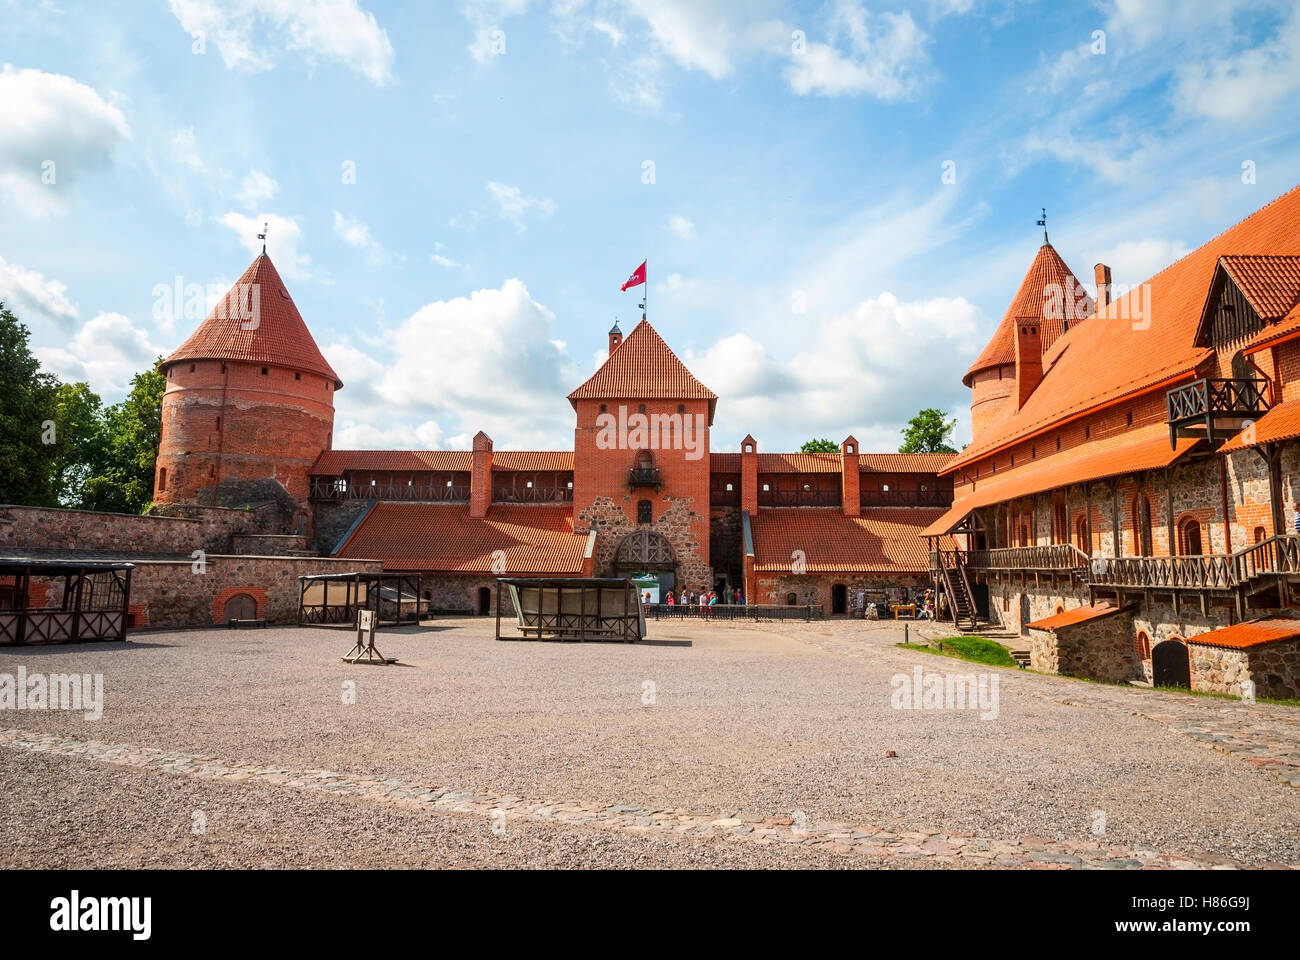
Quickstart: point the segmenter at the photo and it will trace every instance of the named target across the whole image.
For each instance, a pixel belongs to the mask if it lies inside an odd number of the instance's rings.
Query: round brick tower
[[[321,453],[331,447],[334,418],[333,393],[343,385],[318,348],[269,257],[263,251],[196,330],[161,366],[168,381],[162,403],[162,432],[156,471],[154,500],[158,503],[197,503],[229,505],[264,497],[274,480],[299,504],[309,497],[309,469]]]

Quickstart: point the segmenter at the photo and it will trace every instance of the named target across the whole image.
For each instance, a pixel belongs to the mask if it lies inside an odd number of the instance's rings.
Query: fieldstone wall
[[[821,606],[828,617],[832,611],[832,590],[835,584],[844,584],[847,589],[847,600],[850,613],[855,612],[858,592],[865,592],[867,602],[879,602],[886,590],[903,587],[908,590],[909,599],[919,600],[930,583],[929,575],[901,574],[807,574],[802,575],[758,573],[758,598],[746,598],[750,603],[786,605],[790,593],[795,594],[797,605]]]
[[[1141,666],[1137,659],[1133,643],[1132,613],[1120,610],[1116,613],[1061,627],[1054,630],[1030,629],[1031,668],[1041,671],[1118,683],[1141,677]]]
[[[496,616],[496,577],[486,575],[424,574],[421,584],[421,596],[428,600],[430,612],[437,614],[452,614],[477,615],[479,611],[479,590],[486,587],[489,592],[489,615]],[[514,616],[514,609],[507,590],[503,588],[501,594],[503,616]]]
[[[0,507],[0,551],[15,554],[37,551],[47,554],[57,552],[70,554],[108,553],[129,558],[134,555],[188,555],[200,549],[210,552],[231,552],[235,535],[282,532],[274,528],[274,511],[261,509],[230,509],[192,506],[184,508],[182,517],[155,513],[139,515],[5,505]]]
[[[743,562],[743,538],[740,507],[713,508],[710,518],[710,560],[716,576],[721,577],[725,575],[730,585],[744,589]]]
[[[275,623],[292,623],[297,621],[299,597],[299,576],[325,573],[382,572],[382,563],[321,558],[303,558],[208,555],[204,573],[197,573],[189,560],[138,560],[132,573],[131,604],[135,627],[171,628],[219,625],[225,623],[220,611],[224,600],[245,592],[256,600],[258,618]]]
[[[1256,697],[1286,699],[1300,697],[1300,638],[1240,650],[1189,642],[1192,689],[1243,696],[1246,680],[1254,680]]]
[[[249,534],[236,534],[233,538],[233,553],[267,556],[288,556],[307,552],[307,537],[295,535]]]
[[[1051,616],[1058,612],[1058,607],[1068,610],[1089,604],[1090,600],[1086,585],[1071,581],[1068,577],[1058,576],[1054,586],[1050,577],[1043,577],[1037,588],[1031,581],[1021,585],[1018,576],[1014,578],[1006,574],[992,572],[987,575],[986,581],[989,591],[989,619],[1006,630],[1029,636],[1024,624]],[[1029,598],[1029,616],[1022,621],[1022,596]]]
[[[350,501],[321,501],[312,503],[312,527],[314,548],[323,555],[330,555],[339,545],[344,536],[372,501],[352,500]]]
[[[620,497],[620,503],[609,497],[596,497],[591,505],[575,519],[575,527],[597,530],[596,552],[594,559],[594,576],[615,576],[614,557],[624,537],[641,529],[648,529],[665,537],[675,553],[678,589],[712,589],[714,583],[712,567],[704,561],[700,554],[701,545],[696,534],[697,529],[708,529],[708,518],[697,513],[694,508],[694,498],[664,498],[656,504],[668,503],[666,507],[651,524],[637,524],[624,510],[636,511],[635,499],[631,497]]]

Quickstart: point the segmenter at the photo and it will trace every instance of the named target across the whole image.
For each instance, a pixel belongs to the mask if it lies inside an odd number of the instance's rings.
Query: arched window
[[[1084,553],[1091,555],[1091,539],[1089,527],[1088,516],[1086,512],[1080,514],[1075,523],[1075,544],[1078,549]]]
[[[1266,538],[1267,540],[1266,530],[1263,526],[1255,526],[1253,533],[1253,542],[1256,544],[1261,544]]]
[[[1069,532],[1067,506],[1063,495],[1055,494],[1054,502],[1053,542],[1058,544],[1067,543],[1069,539]]]
[[[167,468],[159,468],[158,477],[157,489],[161,492],[166,490],[167,474]]]
[[[1149,634],[1144,630],[1139,630],[1135,637],[1135,652],[1139,660],[1146,661],[1151,660],[1151,640]]]
[[[1180,522],[1178,526],[1178,535],[1180,554],[1187,556],[1199,556],[1203,554],[1203,547],[1201,525],[1197,519],[1189,517]]]

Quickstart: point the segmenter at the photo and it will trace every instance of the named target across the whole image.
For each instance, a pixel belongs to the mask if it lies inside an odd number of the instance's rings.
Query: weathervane
[[[1044,237],[1044,245],[1050,245],[1048,238],[1048,234],[1046,225],[1047,221],[1047,217],[1045,208],[1042,208],[1041,218],[1036,221],[1036,225],[1043,227]]]
[[[263,241],[263,247],[262,254],[266,256],[266,241],[269,225],[269,223],[264,223],[263,232],[258,234],[257,238]]]

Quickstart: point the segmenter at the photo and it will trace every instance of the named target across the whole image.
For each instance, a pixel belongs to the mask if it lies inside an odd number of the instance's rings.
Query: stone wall
[[[789,593],[795,595],[797,605],[821,606],[827,616],[833,615],[832,591],[835,584],[844,584],[847,589],[847,601],[852,614],[858,591],[866,591],[868,602],[878,602],[887,589],[906,587],[909,592],[909,599],[919,600],[925,589],[931,585],[929,575],[897,574],[773,574],[759,572],[756,577],[758,589],[757,598],[746,598],[750,603],[787,605]]]
[[[196,573],[190,561],[166,560],[138,560],[132,574],[131,610],[135,628],[173,628],[219,625],[225,622],[223,611],[225,601],[244,592],[256,600],[258,618],[275,623],[292,623],[297,621],[299,598],[299,576],[324,573],[381,572],[382,564],[375,562],[305,558],[211,555],[206,558],[205,573]]]
[[[313,517],[312,530],[314,548],[323,555],[330,555],[340,544],[343,538],[362,514],[374,501],[353,500],[351,501],[325,501],[315,502],[311,505]]]
[[[1300,638],[1257,646],[1242,650],[1189,642],[1192,689],[1243,696],[1247,679],[1255,683],[1255,697],[1278,699],[1296,698],[1300,693]]]
[[[488,575],[467,575],[437,574],[424,576],[421,583],[421,595],[429,600],[429,609],[436,614],[466,614],[479,615],[479,591],[485,587],[489,592],[489,615],[496,616],[496,577]],[[514,610],[507,589],[501,588],[502,616],[514,616]]]
[[[1116,613],[1060,627],[1054,630],[1030,629],[1031,668],[1039,671],[1119,683],[1142,677],[1141,668],[1135,653],[1131,612],[1121,610]]]
[[[147,554],[186,555],[201,549],[211,553],[232,551],[234,535],[263,534],[274,514],[261,509],[186,508],[186,516],[137,515],[5,505],[0,507],[0,551],[9,554],[22,554],[28,551],[78,553],[110,553],[126,557]]]
[[[695,509],[694,498],[665,498],[655,503],[658,514],[651,524],[638,524],[634,522],[637,500],[642,497],[622,496],[617,500],[607,496],[598,496],[575,520],[575,527],[597,530],[597,541],[593,576],[616,576],[614,562],[617,549],[626,536],[641,529],[648,529],[665,537],[675,553],[678,589],[712,589],[714,584],[712,568],[704,561],[698,531],[708,529],[707,515],[702,517]]]
[[[744,589],[743,564],[743,537],[741,521],[741,511],[739,507],[712,508],[710,518],[710,557],[715,577],[719,578],[726,577],[730,585]]]
[[[233,538],[233,552],[237,554],[268,556],[282,556],[299,555],[307,550],[307,540],[306,536],[273,534],[236,534]]]

